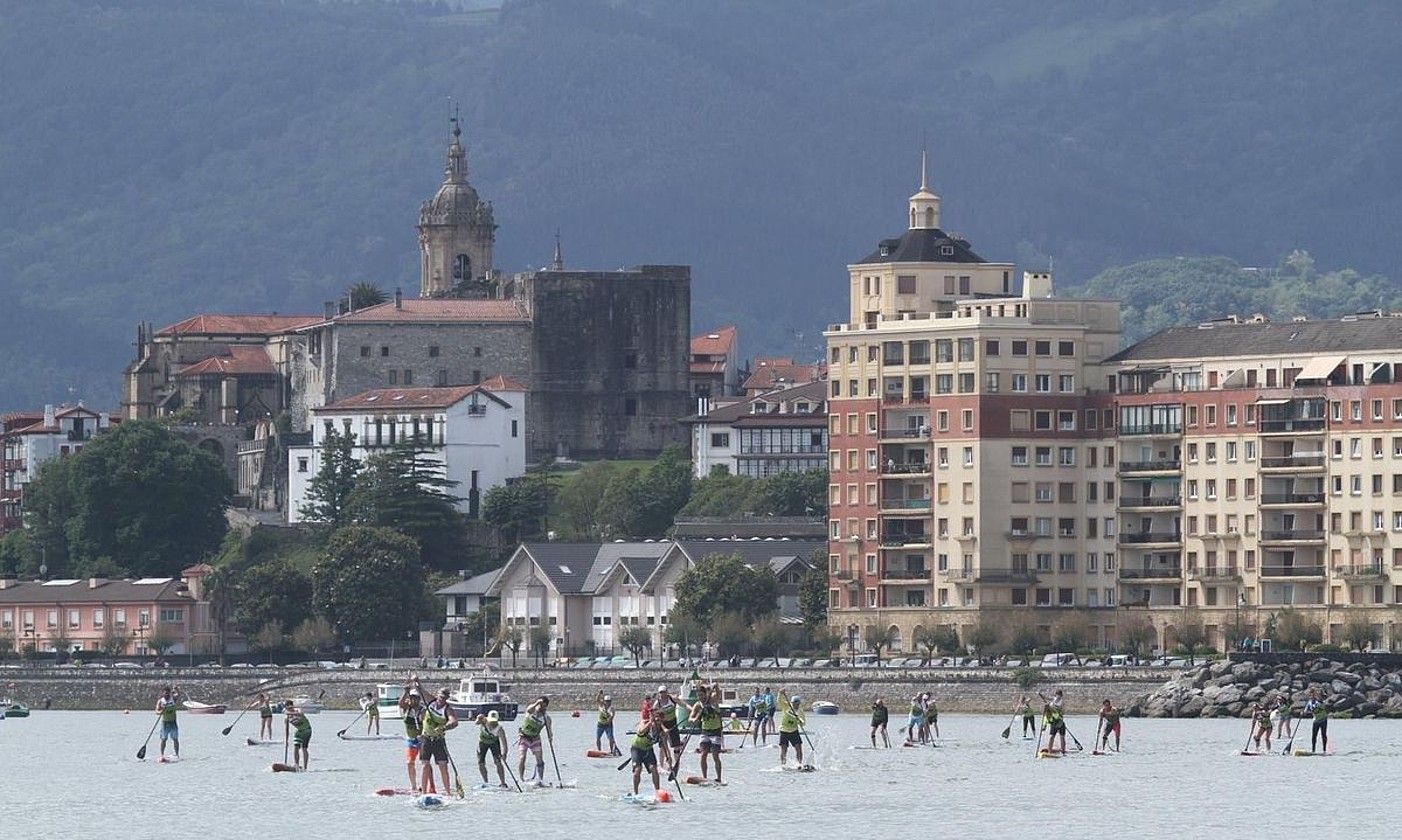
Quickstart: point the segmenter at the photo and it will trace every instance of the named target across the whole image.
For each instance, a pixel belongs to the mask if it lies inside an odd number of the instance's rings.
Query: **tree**
[[[814,552],[813,560],[814,564],[800,579],[798,595],[798,608],[805,627],[811,636],[827,625],[829,581],[825,549],[819,549]]]
[[[1281,611],[1277,618],[1275,637],[1281,648],[1285,650],[1304,650],[1310,645],[1322,642],[1322,628],[1297,610],[1287,609]]]
[[[620,646],[629,652],[633,657],[636,665],[640,666],[642,652],[652,647],[652,634],[644,628],[636,626],[629,626],[620,633],[618,639]]]
[[[462,535],[463,518],[453,505],[459,500],[448,492],[457,483],[445,477],[443,464],[428,457],[428,452],[410,440],[368,458],[349,498],[348,505],[352,520],[359,524],[393,529],[413,539],[419,545],[422,564],[428,568],[451,571],[464,550]]]
[[[293,632],[292,637],[293,644],[296,649],[309,653],[316,653],[329,648],[336,643],[335,631],[327,620],[318,616],[305,619]]]
[[[683,658],[690,656],[693,647],[698,643],[704,640],[706,636],[705,630],[697,620],[684,613],[678,613],[674,608],[669,617],[669,622],[664,634],[664,642],[677,645]]]
[[[50,634],[48,640],[55,653],[55,659],[60,662],[64,661],[71,651],[72,645],[72,640],[65,621],[61,619],[58,625]]]
[[[501,647],[507,648],[511,652],[512,664],[513,668],[517,667],[518,655],[525,642],[524,635],[519,627],[502,625],[497,640]]]
[[[13,630],[9,628],[0,628],[0,662],[5,662],[14,651],[15,647],[16,636]]]
[[[595,515],[602,535],[611,538],[660,538],[672,527],[675,517],[689,499],[692,479],[690,462],[679,446],[668,446],[647,469],[631,468],[617,471],[611,476],[595,509]]]
[[[157,658],[161,658],[178,643],[179,639],[174,630],[162,622],[157,622],[146,637],[147,648],[152,651]]]
[[[544,665],[545,660],[553,637],[548,627],[537,625],[529,628],[528,635],[529,649],[536,659],[537,665]]]
[[[766,618],[753,626],[751,638],[755,652],[766,654],[773,657],[776,667],[780,657],[789,652],[793,642],[793,628],[773,618]]]
[[[505,541],[513,545],[522,541],[541,538],[545,535],[547,514],[550,500],[550,486],[544,478],[537,475],[528,475],[494,487],[486,493],[482,508],[482,519],[499,529]]]
[[[1009,652],[1020,657],[1025,661],[1037,648],[1041,643],[1040,635],[1036,627],[1024,620],[1016,623],[1010,636],[1008,644]]]
[[[191,563],[216,551],[227,528],[223,513],[233,490],[223,464],[210,453],[195,448],[156,422],[127,421],[88,442],[75,456],[48,461],[26,488],[26,506],[35,535],[47,550],[50,573],[75,575],[126,573],[139,577],[174,576]]]
[[[283,626],[280,622],[273,620],[261,626],[249,640],[250,648],[255,651],[268,653],[270,662],[272,662],[272,653],[282,649],[286,642]]]
[[[1078,653],[1088,647],[1092,632],[1089,621],[1084,615],[1077,613],[1071,613],[1060,618],[1056,623],[1052,632],[1052,645],[1056,650],[1061,652]]]
[[[106,657],[111,658],[121,655],[126,649],[129,640],[127,634],[120,628],[109,622],[104,627],[99,644],[99,651]]]
[[[377,286],[367,281],[360,281],[347,288],[345,294],[351,311],[355,311],[386,302],[388,298],[385,292]],[[341,311],[346,311],[343,305]]]
[[[1205,628],[1200,618],[1195,615],[1188,614],[1183,616],[1177,627],[1177,639],[1180,647],[1188,656],[1189,665],[1195,664],[1195,657],[1198,651],[1206,644],[1207,636]]]
[[[317,472],[309,482],[303,504],[298,508],[303,521],[321,526],[329,531],[350,523],[350,502],[362,467],[354,456],[355,434],[348,432],[338,432],[333,428],[326,431],[320,453],[320,464]]]
[[[253,566],[234,577],[232,598],[234,603],[233,618],[236,625],[245,635],[251,635],[270,622],[275,620],[283,627],[297,627],[310,615],[314,591],[312,578],[291,562],[284,559],[274,559]]]
[[[827,509],[828,473],[823,468],[798,472],[783,472],[762,480],[758,500],[761,509],[753,512],[775,516],[807,516],[822,515]]]
[[[23,529],[19,529],[10,532],[0,539],[0,576],[9,577],[32,576],[37,569],[38,563],[32,561],[29,532]]]
[[[568,477],[555,497],[559,528],[564,538],[574,540],[595,540],[603,537],[603,527],[600,523],[598,513],[601,502],[614,474],[619,469],[617,464],[601,461],[587,464]]]
[[[462,631],[465,641],[469,644],[482,644],[481,656],[487,656],[488,640],[497,638],[500,622],[500,605],[495,602],[489,602],[481,605],[477,612],[468,615],[462,623]]]
[[[1355,616],[1346,623],[1343,629],[1343,638],[1352,648],[1360,652],[1367,650],[1375,643],[1376,637],[1373,628],[1365,618]]]
[[[924,652],[922,659],[924,664],[928,664],[940,651],[955,652],[959,646],[959,638],[954,628],[947,626],[940,626],[928,627],[920,626],[913,635],[912,642]]]
[[[1123,650],[1137,658],[1149,650],[1155,637],[1155,632],[1148,620],[1142,617],[1136,616],[1124,621],[1118,628],[1118,635],[1120,646]]]
[[[691,493],[686,505],[679,511],[679,515],[691,517],[715,517],[734,518],[755,513],[759,505],[761,482],[744,476],[732,475],[729,471],[717,472],[713,470],[711,474],[692,483]]]
[[[982,615],[966,634],[965,640],[970,650],[981,656],[990,656],[999,653],[1003,638],[1002,629],[996,621],[987,615]]]
[[[353,525],[332,532],[326,550],[314,569],[315,601],[321,613],[330,621],[339,637],[349,640],[380,640],[398,637],[417,626],[420,606],[424,602],[423,579],[419,563],[419,547],[413,539],[388,528]]]
[[[863,627],[863,640],[866,646],[875,654],[877,668],[881,663],[881,653],[891,645],[894,640],[892,630],[886,626],[873,624]]]
[[[709,625],[708,640],[719,649],[719,656],[729,656],[738,655],[751,638],[750,620],[737,613],[722,613],[713,617]]]
[[[675,587],[676,597],[672,612],[690,616],[703,626],[709,625],[716,616],[725,613],[735,613],[748,625],[778,609],[778,580],[768,567],[750,568],[737,554],[714,554],[703,557],[681,574]]]

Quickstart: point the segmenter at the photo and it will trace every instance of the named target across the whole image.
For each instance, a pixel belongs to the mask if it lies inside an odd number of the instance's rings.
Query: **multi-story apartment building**
[[[46,406],[42,412],[13,412],[0,417],[0,535],[22,527],[24,487],[38,475],[40,467],[50,459],[75,454],[97,434],[109,428],[112,418],[107,414],[91,410],[80,403],[74,406]]]
[[[1003,622],[1025,621],[1046,632],[1071,611],[1087,617],[1097,643],[1113,638],[1113,608],[1117,593],[1114,491],[1115,454],[1103,405],[1089,392],[1100,376],[1099,364],[1120,346],[1120,313],[1116,301],[1056,299],[1049,274],[1025,273],[1020,292],[1013,288],[1013,264],[986,262],[965,240],[940,228],[940,201],[921,176],[921,189],[909,199],[908,228],[901,237],[882,240],[874,252],[849,267],[850,317],[826,331],[828,353],[830,622],[839,629],[875,624],[890,628],[894,649],[908,648],[918,627],[952,626],[963,631],[991,611]]]
[[[826,382],[818,381],[802,385],[780,389],[717,406],[684,421],[691,427],[693,465],[696,477],[708,476],[715,467],[723,467],[733,475],[761,478],[788,472],[799,472],[824,468],[827,458]]]
[[[1376,313],[1331,321],[1227,320],[1163,331],[1106,360],[1116,392],[1122,615],[1141,613],[1151,620],[1160,644],[1172,648],[1177,625],[1188,616],[1203,623],[1214,646],[1246,633],[1258,638],[1283,608],[1296,608],[1325,630],[1325,639],[1341,643],[1345,624],[1357,616],[1371,625],[1375,641],[1391,646],[1397,642],[1402,606],[1402,320]]]

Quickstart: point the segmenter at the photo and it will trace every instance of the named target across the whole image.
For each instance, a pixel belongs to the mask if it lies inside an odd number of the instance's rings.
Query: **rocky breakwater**
[[[1331,716],[1363,718],[1402,718],[1402,667],[1388,668],[1357,662],[1348,665],[1325,658],[1312,658],[1301,661],[1268,663],[1219,661],[1189,669],[1131,704],[1127,711],[1130,716],[1191,718],[1230,717],[1250,717],[1253,702],[1283,699],[1300,716],[1311,688],[1317,690]]]

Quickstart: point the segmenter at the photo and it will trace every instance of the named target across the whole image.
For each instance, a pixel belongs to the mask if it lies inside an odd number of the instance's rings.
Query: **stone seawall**
[[[25,668],[0,670],[0,692],[40,710],[47,698],[52,709],[141,709],[151,704],[165,684],[178,684],[189,698],[209,703],[227,703],[234,709],[264,687],[277,697],[325,694],[323,700],[331,708],[354,708],[356,698],[379,683],[401,682],[417,674],[426,686],[455,685],[467,673],[453,668],[377,670],[277,668],[232,669],[176,668],[130,670],[100,669]],[[756,686],[781,687],[810,701],[821,699],[838,703],[844,711],[863,712],[878,695],[897,709],[916,691],[931,690],[942,710],[953,712],[1009,712],[1021,691],[1015,681],[1015,668],[863,669],[722,669],[704,673],[746,694]],[[516,700],[546,693],[566,708],[590,705],[598,689],[612,694],[620,705],[629,709],[660,684],[675,688],[690,671],[648,669],[566,670],[521,668],[501,672]],[[1126,705],[1180,674],[1176,668],[1126,668],[1104,669],[1058,668],[1038,670],[1039,681],[1033,691],[1065,690],[1070,711],[1088,714],[1105,698]]]
[[[1331,655],[1314,658],[1294,653],[1262,656],[1262,661],[1244,660],[1240,657],[1191,668],[1128,706],[1129,716],[1162,717],[1250,717],[1255,704],[1288,706],[1296,717],[1301,715],[1312,690],[1323,703],[1330,716],[1366,718],[1377,717],[1402,718],[1402,664],[1394,657],[1368,659],[1354,656],[1348,665]]]

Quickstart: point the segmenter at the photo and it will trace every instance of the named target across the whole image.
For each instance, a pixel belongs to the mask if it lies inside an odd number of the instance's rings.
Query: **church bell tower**
[[[444,179],[434,196],[422,205],[417,229],[421,256],[421,297],[486,298],[494,295],[492,256],[496,228],[491,203],[482,201],[469,183],[459,117],[455,113],[451,119],[452,139],[447,151]]]

